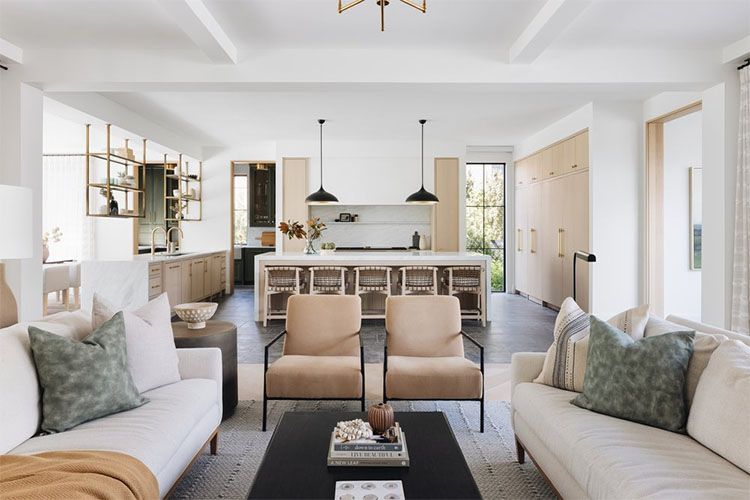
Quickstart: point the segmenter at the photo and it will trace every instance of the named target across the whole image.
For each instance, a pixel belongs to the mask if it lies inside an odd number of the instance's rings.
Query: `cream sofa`
[[[645,498],[686,499],[736,499],[747,500],[750,496],[750,475],[688,436],[588,411],[570,404],[576,393],[531,382],[541,373],[545,353],[515,353],[511,363],[511,419],[515,434],[519,462],[523,463],[525,451],[563,499],[641,499]],[[671,316],[668,321],[703,333],[722,334],[750,345],[750,337]],[[665,321],[652,318],[646,328],[646,337],[651,323]]]
[[[215,348],[193,349],[177,349],[181,381],[145,392],[150,402],[138,408],[84,423],[65,432],[38,436],[41,419],[41,395],[26,329],[30,324],[69,338],[82,339],[91,332],[90,313],[78,312],[73,313],[63,312],[33,323],[16,325],[0,330],[0,453],[26,455],[59,450],[105,450],[121,452],[134,457],[144,463],[153,473],[158,481],[160,497],[166,496],[195,458],[211,440],[211,452],[215,452],[222,412],[222,371],[220,350]]]

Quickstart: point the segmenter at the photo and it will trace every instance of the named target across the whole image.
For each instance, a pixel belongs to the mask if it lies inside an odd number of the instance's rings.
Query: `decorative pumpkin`
[[[368,420],[370,425],[374,432],[381,434],[388,430],[388,429],[394,425],[394,411],[390,404],[386,403],[380,403],[370,407],[368,411]]]

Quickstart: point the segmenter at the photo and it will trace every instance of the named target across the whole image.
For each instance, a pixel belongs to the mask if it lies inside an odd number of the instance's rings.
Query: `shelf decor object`
[[[420,190],[412,194],[405,199],[406,203],[423,204],[435,204],[439,202],[439,200],[437,196],[431,193],[424,188],[424,125],[427,121],[423,119],[419,120],[421,126],[421,143],[422,147],[421,154],[421,175],[422,181]]]
[[[0,329],[18,323],[18,314],[17,303],[13,294],[5,279],[5,266],[1,259],[20,259],[32,257],[33,253],[32,223],[31,219],[32,209],[32,191],[28,188],[6,185],[0,185],[0,214],[13,214],[13,217],[0,217],[0,232],[3,236],[0,240]]]
[[[323,133],[322,131],[325,120],[319,119],[318,121],[320,125],[320,174],[321,182],[319,190],[309,195],[304,201],[308,204],[333,204],[339,202],[338,198],[332,194],[324,190],[323,185]]]
[[[111,141],[111,124],[106,124],[106,152],[91,152],[90,141],[90,124],[86,124],[86,215],[93,217],[132,218],[145,218],[145,204],[146,146],[147,140],[143,138],[143,154],[142,161],[137,161],[129,146],[129,139],[124,139],[124,148],[112,148]],[[101,161],[105,164],[106,171],[102,172]],[[119,172],[112,171],[119,168]],[[90,196],[94,193],[94,199]]]
[[[187,324],[188,329],[200,329],[205,328],[207,322],[216,312],[218,304],[213,302],[198,302],[194,303],[188,303],[176,305],[174,308],[175,312],[179,318]]]
[[[375,0],[380,9],[381,19],[381,32],[384,32],[384,21],[385,7],[390,4],[390,0]],[[345,5],[341,5],[343,1],[339,0],[338,5],[338,12],[340,13],[365,1],[363,0],[353,0]],[[402,2],[426,14],[426,0],[422,0],[422,6],[409,0],[399,0]]]
[[[178,154],[178,163],[168,163],[166,153],[164,159],[165,193],[164,193],[166,221],[171,222],[202,221],[202,162],[198,162],[197,173],[191,171],[189,162],[183,162],[182,154]],[[167,186],[176,184],[177,188],[167,191]]]

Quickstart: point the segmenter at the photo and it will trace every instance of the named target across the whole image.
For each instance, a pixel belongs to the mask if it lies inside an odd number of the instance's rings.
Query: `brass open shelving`
[[[146,139],[143,139],[143,162],[113,153],[111,147],[111,124],[106,124],[106,144],[107,152],[90,152],[90,124],[86,124],[86,215],[93,217],[128,218],[143,218],[145,214],[145,185]],[[113,164],[124,168],[119,170],[123,177],[131,176],[135,181],[135,186],[115,183],[112,176]],[[106,182],[92,182],[92,176],[97,179],[97,175],[92,175],[92,167],[96,168],[95,162],[106,161]],[[104,198],[104,210],[92,211],[91,202],[92,190],[97,190]],[[113,199],[117,204],[117,212],[113,214]],[[129,142],[126,138],[124,148],[127,154]],[[120,193],[119,201],[115,198],[115,193]],[[123,202],[121,207],[119,202]]]
[[[191,173],[189,162],[184,162],[180,153],[177,164],[170,165],[167,161],[167,155],[164,155],[164,161],[165,191],[164,195],[165,205],[165,214],[175,214],[171,217],[167,216],[165,220],[171,222],[202,221],[202,162],[198,162],[198,174]],[[177,197],[167,191],[168,179],[177,180]]]

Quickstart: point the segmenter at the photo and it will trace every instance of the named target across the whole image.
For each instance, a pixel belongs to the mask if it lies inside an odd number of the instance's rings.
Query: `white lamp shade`
[[[16,186],[0,185],[0,259],[18,259],[29,258],[33,256],[32,220],[32,193],[31,189]]]

